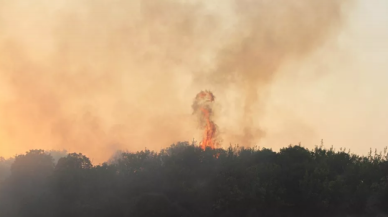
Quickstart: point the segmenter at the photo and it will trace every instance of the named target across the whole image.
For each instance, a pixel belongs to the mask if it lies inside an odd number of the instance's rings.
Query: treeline
[[[227,149],[204,150],[189,143],[179,143],[157,153],[147,150],[135,153],[121,153],[105,164],[93,166],[87,157],[81,154],[71,153],[55,162],[51,155],[41,150],[32,150],[23,155],[16,156],[10,168],[10,175],[0,183],[0,217],[9,217],[141,217],[165,216],[172,217],[203,217],[266,216],[270,217],[355,216],[385,216],[388,212],[388,162],[385,154],[371,153],[367,156],[357,156],[344,151],[337,151],[320,147],[311,150],[298,146],[291,146],[276,152],[269,149],[250,149],[234,147]]]

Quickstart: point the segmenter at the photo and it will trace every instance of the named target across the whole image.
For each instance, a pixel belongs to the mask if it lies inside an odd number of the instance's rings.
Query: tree
[[[14,159],[12,158],[6,159],[2,157],[0,157],[0,183],[10,176],[11,172],[11,166],[14,161]]]
[[[11,167],[11,176],[0,184],[0,216],[14,217],[25,216],[51,216],[66,217],[144,216],[221,217],[250,216],[276,217],[287,216],[291,217],[366,216],[384,216],[388,214],[386,206],[388,199],[388,159],[377,154],[364,157],[350,154],[343,150],[337,151],[320,147],[311,150],[298,146],[290,146],[275,152],[269,149],[257,149],[234,146],[226,150],[208,148],[204,150],[192,144],[186,143],[177,143],[158,153],[148,150],[133,153],[123,152],[117,154],[115,160],[94,167],[88,158],[81,154],[72,153],[60,159],[55,167],[50,155],[40,150],[33,150],[23,155],[18,155]]]
[[[54,169],[54,165],[53,158],[42,150],[32,150],[23,155],[19,155],[15,157],[15,160],[11,166],[11,171],[9,191],[13,206],[16,206],[21,216],[50,216],[50,209],[41,209],[41,207],[47,205],[49,202],[49,191],[48,178],[52,173]]]

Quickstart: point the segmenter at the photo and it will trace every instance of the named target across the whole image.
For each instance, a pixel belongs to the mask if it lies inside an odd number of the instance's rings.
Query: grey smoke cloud
[[[262,108],[265,103],[267,89],[276,77],[281,65],[292,60],[302,60],[340,30],[346,14],[344,10],[352,0],[304,0],[292,1],[228,0],[208,2],[199,0],[186,1],[174,0],[110,1],[98,0],[66,1],[62,0],[52,1],[39,0],[35,1],[20,0],[16,1],[0,1],[0,83],[1,87],[0,110],[0,144],[0,152],[11,155],[33,148],[76,150],[90,156],[97,162],[105,160],[117,149],[136,150],[146,148],[159,149],[179,140],[191,140],[194,136],[200,141],[201,131],[197,128],[195,119],[191,114],[191,104],[194,96],[202,89],[211,89],[217,98],[219,108],[216,112],[216,122],[221,131],[221,136],[226,144],[230,142],[251,145],[257,143],[265,134],[259,121],[265,112]]]

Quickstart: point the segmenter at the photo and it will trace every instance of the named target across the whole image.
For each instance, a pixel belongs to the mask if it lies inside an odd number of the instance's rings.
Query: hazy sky
[[[281,113],[274,111],[271,117],[268,116],[268,125],[276,129],[273,135],[268,137],[268,144],[274,144],[278,147],[282,147],[287,142],[294,144],[300,142],[306,146],[321,144],[319,139],[324,139],[325,146],[343,147],[357,153],[366,154],[370,148],[381,150],[388,145],[388,48],[388,1],[382,0],[373,1],[359,0],[355,8],[349,16],[347,25],[342,31],[337,41],[329,43],[310,60],[298,68],[302,74],[314,71],[323,75],[317,79],[314,77],[309,80],[304,76],[279,80],[273,91],[271,101]],[[303,120],[300,126],[293,126],[293,120]],[[308,133],[298,130],[298,127],[306,130]],[[290,118],[290,113],[295,114]],[[282,88],[283,84],[287,88]],[[280,114],[284,112],[284,117]]]
[[[85,153],[96,162],[104,161],[117,149],[137,150],[147,148],[159,150],[177,141],[200,139],[201,133],[192,114],[191,104],[196,94],[203,89],[211,89],[216,96],[216,122],[225,147],[231,143],[278,148],[301,142],[305,147],[315,147],[323,138],[326,146],[350,148],[354,152],[364,154],[372,147],[381,150],[388,145],[388,58],[388,0],[303,0],[292,2],[281,0],[271,3],[264,1],[232,0],[205,2],[199,0],[185,1],[174,0],[114,1],[54,1],[38,0],[33,3],[25,0],[12,1],[0,0],[0,156],[10,157],[34,148],[67,150]]]

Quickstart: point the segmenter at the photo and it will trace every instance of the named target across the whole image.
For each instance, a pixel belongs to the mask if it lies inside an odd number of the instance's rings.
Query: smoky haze
[[[38,0],[33,2],[25,0],[11,1],[0,1],[0,145],[0,155],[9,156],[34,148],[75,150],[91,157],[93,161],[102,162],[118,149],[137,150],[145,148],[159,149],[179,140],[201,139],[202,131],[197,127],[196,120],[192,115],[191,105],[195,96],[200,90],[209,89],[216,95],[219,109],[215,111],[215,121],[220,129],[220,135],[225,144],[236,143],[248,146],[256,144],[265,134],[260,122],[265,113],[264,109],[266,90],[276,78],[280,67],[288,61],[301,61],[341,29],[350,0],[278,0],[274,1],[254,0],[185,1],[171,0],[112,1],[94,0],[68,1],[63,0],[51,1]]]

